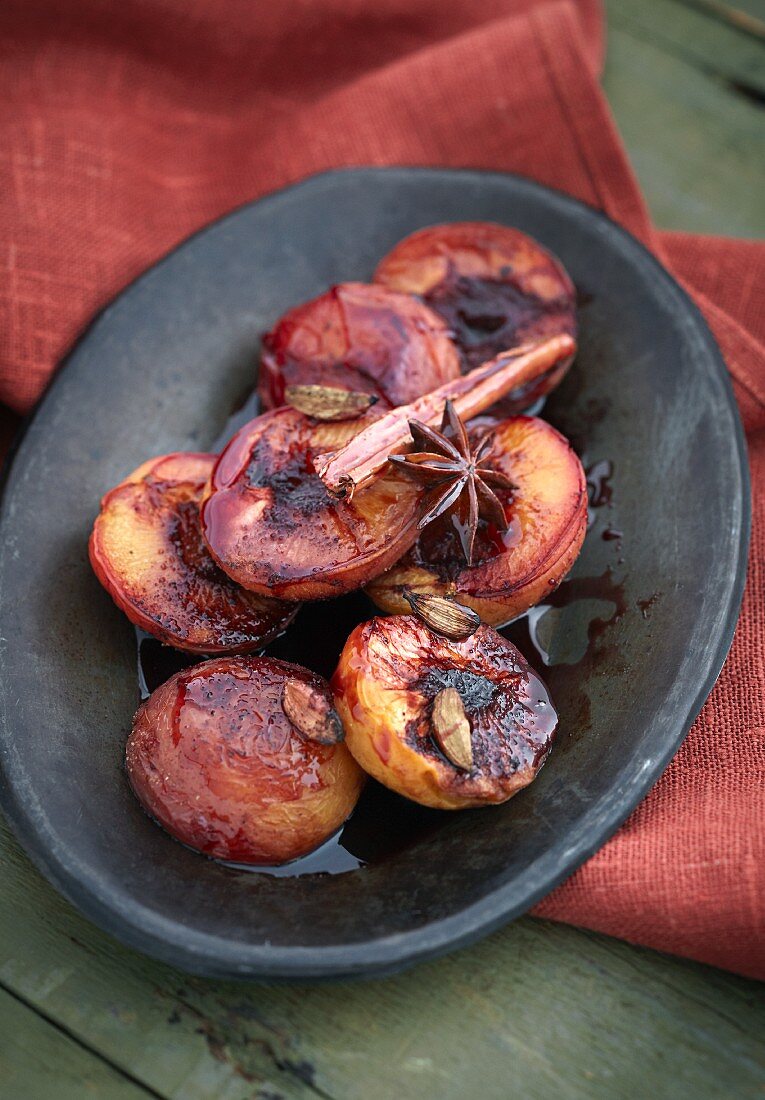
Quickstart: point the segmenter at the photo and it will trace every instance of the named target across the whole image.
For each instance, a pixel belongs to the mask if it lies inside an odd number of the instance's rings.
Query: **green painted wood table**
[[[0,1096],[2,1100],[139,1099],[146,1096],[192,1100],[232,1100],[318,1097],[408,1100],[412,1098],[651,1098],[756,1097],[765,1096],[765,999],[757,983],[565,926],[522,919],[474,947],[389,980],[347,986],[285,987],[246,986],[190,978],[120,946],[86,922],[39,877],[4,826],[0,824]],[[606,90],[656,221],[663,227],[752,237],[765,232],[762,175],[765,87],[765,0],[610,0]]]

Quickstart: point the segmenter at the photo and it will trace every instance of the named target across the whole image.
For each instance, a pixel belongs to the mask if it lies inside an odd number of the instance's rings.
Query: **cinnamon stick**
[[[314,467],[330,493],[338,497],[348,499],[384,468],[391,454],[403,452],[413,441],[409,427],[409,420],[417,420],[437,428],[442,416],[446,399],[451,398],[460,417],[466,421],[480,414],[511,391],[531,382],[552,370],[564,359],[571,357],[576,352],[576,341],[570,336],[562,334],[532,345],[524,345],[502,354],[459,378],[446,383],[409,404],[395,408],[367,427],[337,451],[318,455],[314,460]]]

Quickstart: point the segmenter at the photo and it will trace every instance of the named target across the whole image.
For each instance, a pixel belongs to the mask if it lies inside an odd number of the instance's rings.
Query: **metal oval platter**
[[[98,318],[74,350],[24,434],[8,472],[2,502],[0,576],[0,752],[3,808],[28,852],[54,884],[92,920],[133,946],[191,971],[220,976],[304,978],[384,974],[466,943],[528,909],[604,843],[661,774],[709,692],[729,646],[743,585],[748,527],[748,494],[744,444],[724,363],[696,307],[638,243],[606,218],[562,195],[515,177],[464,171],[367,169],[325,174],[238,210],[195,236],[134,283]],[[124,779],[123,747],[137,703],[135,633],[93,578],[85,544],[102,493],[148,457],[168,451],[209,448],[255,377],[259,337],[285,309],[343,280],[368,280],[378,259],[401,237],[428,223],[483,218],[520,227],[560,255],[580,291],[581,345],[576,364],[543,413],[573,441],[592,477],[592,526],[571,580],[544,606],[510,631],[550,685],[561,716],[557,745],[535,784],[502,807],[450,815],[411,811],[372,786],[333,851],[282,875],[235,870],[201,857],[172,840],[143,813]],[[373,612],[360,595],[339,604],[307,607],[273,651],[329,673],[351,624]]]

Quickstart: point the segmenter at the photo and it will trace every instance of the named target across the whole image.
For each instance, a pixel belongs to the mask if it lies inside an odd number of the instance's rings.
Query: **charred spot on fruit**
[[[282,709],[292,725],[305,740],[327,745],[338,743],[344,739],[344,731],[340,717],[331,705],[325,693],[318,687],[312,683],[297,679],[290,679],[285,682],[282,695]]]
[[[463,354],[467,368],[472,368],[507,349],[535,332],[543,318],[560,316],[563,331],[570,327],[571,304],[566,295],[547,300],[521,289],[510,280],[509,271],[499,279],[469,277],[458,274],[451,263],[446,278],[422,299],[445,320]]]
[[[134,624],[163,642],[184,651],[200,653],[259,649],[285,628],[297,609],[241,589],[217,566],[203,538],[199,502],[217,457],[210,454],[175,452],[146,462],[105,497],[90,540],[89,553],[96,575],[120,608]]]
[[[272,495],[271,509],[277,522],[293,527],[297,526],[296,512],[300,520],[318,513],[325,509],[330,498],[325,487],[312,468],[309,455],[296,447],[289,456],[276,455],[267,441],[259,441],[253,451],[247,470],[247,480],[251,488],[268,488]]]
[[[434,697],[441,691],[448,688],[456,690],[467,712],[474,713],[491,706],[500,689],[498,685],[487,677],[470,671],[456,668],[443,668],[431,667],[414,686],[414,690],[428,698]]]
[[[442,582],[448,586],[464,575],[466,565],[462,551],[458,529],[458,518],[452,515],[446,515],[437,520],[422,531],[415,546],[409,552],[408,558],[415,564],[434,571]],[[484,520],[479,519],[473,550],[473,567],[479,567],[490,561],[498,559],[522,539],[522,527],[517,515],[511,513],[506,530],[501,530]],[[497,494],[510,514],[512,496],[499,490]]]

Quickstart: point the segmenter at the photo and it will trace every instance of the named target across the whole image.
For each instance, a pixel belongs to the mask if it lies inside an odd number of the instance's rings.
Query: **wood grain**
[[[20,1100],[36,1100],[54,1096],[59,1100],[78,1100],[90,1096],[113,1100],[144,1100],[157,1094],[133,1082],[112,1067],[100,1056],[90,1052],[36,1012],[0,989],[0,1088],[2,1095]]]
[[[758,237],[765,234],[762,169],[765,140],[765,109],[749,94],[742,94],[740,87],[759,88],[765,84],[765,42],[731,30],[732,42],[726,27],[685,6],[665,0],[611,0],[607,5],[609,21],[607,59],[603,85],[654,219],[659,227],[742,237]],[[698,20],[707,33],[699,35]],[[690,45],[681,46],[684,36]]]

